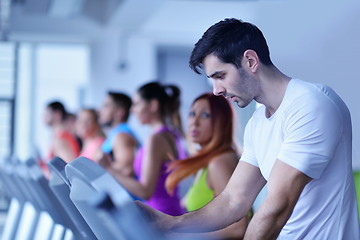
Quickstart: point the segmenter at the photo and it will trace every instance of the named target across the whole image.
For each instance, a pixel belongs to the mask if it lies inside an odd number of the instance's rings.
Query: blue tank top
[[[135,138],[137,142],[139,142],[138,141],[135,135],[127,123],[121,123],[115,127],[109,132],[108,136],[102,145],[102,151],[107,154],[111,154],[114,142],[115,139],[118,134],[122,133],[126,133],[130,135]]]

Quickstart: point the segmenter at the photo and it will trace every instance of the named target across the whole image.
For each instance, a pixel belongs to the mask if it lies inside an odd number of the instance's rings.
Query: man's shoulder
[[[284,100],[284,107],[286,112],[295,112],[301,109],[302,111],[306,109],[311,110],[318,111],[322,109],[326,108],[326,106],[334,106],[339,104],[343,104],[341,99],[332,88],[324,84],[307,82],[298,79],[292,80],[292,85],[290,86],[285,99]]]
[[[123,132],[128,133],[132,133],[132,129],[130,127],[127,123],[123,122],[124,123],[121,123],[117,125],[113,128],[111,130],[112,133],[116,135]]]
[[[289,87],[289,93],[287,97],[290,99],[295,100],[300,100],[302,101],[318,99],[330,100],[336,97],[336,98],[340,98],[334,90],[329,86],[325,84],[320,83],[316,83],[303,81],[299,79],[293,79],[290,86]]]
[[[318,90],[322,85],[320,84],[303,81],[299,79],[293,79],[289,84],[286,94],[285,100],[290,101],[298,101],[298,100],[302,101],[311,100],[315,97],[320,93]]]

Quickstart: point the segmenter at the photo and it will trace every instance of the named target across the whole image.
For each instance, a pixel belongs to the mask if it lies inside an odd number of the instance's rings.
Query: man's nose
[[[215,80],[213,80],[213,94],[217,96],[222,95],[224,95],[225,91],[224,87],[217,81]]]

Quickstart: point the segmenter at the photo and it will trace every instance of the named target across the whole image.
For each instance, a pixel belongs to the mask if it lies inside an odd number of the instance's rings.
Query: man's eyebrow
[[[209,76],[206,77],[211,78],[212,78],[217,75],[221,73],[223,73],[223,71],[217,71],[215,72]]]

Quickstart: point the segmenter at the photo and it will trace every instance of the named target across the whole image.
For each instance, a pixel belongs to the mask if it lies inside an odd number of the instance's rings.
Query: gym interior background
[[[354,175],[360,185],[360,112],[358,96],[360,41],[360,20],[358,16],[360,5],[359,0],[317,0],[150,0],[0,0],[0,160],[3,165],[12,158],[23,160],[39,155],[44,157],[48,148],[49,134],[42,121],[45,104],[51,100],[56,99],[63,101],[70,112],[75,112],[84,107],[99,107],[108,90],[117,90],[133,94],[137,87],[148,81],[157,79],[163,82],[176,83],[182,90],[182,116],[185,117],[191,102],[200,92],[211,91],[211,86],[205,76],[196,75],[188,68],[188,59],[194,44],[209,26],[227,17],[239,18],[256,24],[263,32],[268,42],[273,62],[288,75],[308,81],[326,84],[334,88],[347,104],[351,112],[353,124],[353,165]],[[236,108],[238,113],[237,136],[241,144],[244,126],[256,107],[254,103],[245,109]],[[139,133],[142,140],[147,134],[149,129],[143,127],[131,117],[130,122]],[[2,197],[1,207],[6,214],[8,204],[6,199]]]

